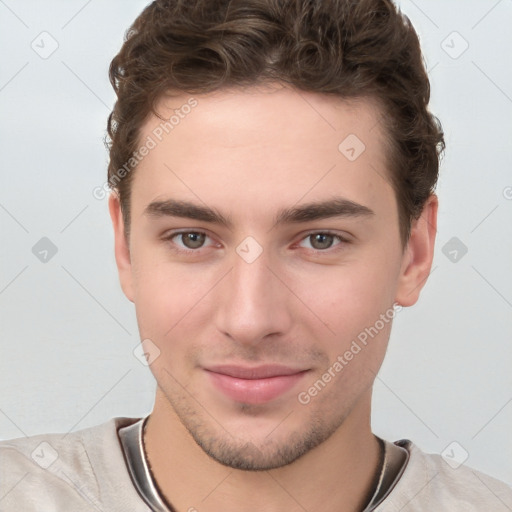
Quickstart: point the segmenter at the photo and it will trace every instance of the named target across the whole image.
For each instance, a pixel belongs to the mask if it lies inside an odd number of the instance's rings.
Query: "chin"
[[[244,438],[236,438],[225,430],[218,432],[206,432],[210,429],[196,425],[185,425],[197,445],[211,458],[222,465],[235,469],[251,471],[265,471],[282,467],[291,464],[328,439],[339,427],[338,422],[327,424],[318,421],[305,427],[302,432],[296,430],[278,433],[274,425],[276,432],[273,436],[272,429],[265,437],[261,433],[261,429],[257,429],[259,440],[251,438],[246,429]]]

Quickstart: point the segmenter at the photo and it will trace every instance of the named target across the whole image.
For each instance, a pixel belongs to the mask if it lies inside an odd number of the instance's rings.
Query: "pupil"
[[[313,235],[313,239],[314,243],[312,243],[312,246],[317,249],[324,249],[328,248],[332,245],[333,241],[333,236],[328,234],[320,234],[322,233]]]
[[[184,237],[183,238],[183,242],[186,247],[191,248],[197,248],[202,246],[204,242],[204,239],[205,235],[201,233],[186,233]]]

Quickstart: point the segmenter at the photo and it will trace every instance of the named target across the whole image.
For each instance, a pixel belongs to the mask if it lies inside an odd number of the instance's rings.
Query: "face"
[[[162,100],[158,110],[163,118],[179,117],[166,132],[155,115],[144,124],[140,140],[155,143],[138,165],[132,184],[130,239],[125,241],[118,202],[110,199],[116,235],[116,254],[124,292],[135,303],[140,333],[148,352],[156,356],[150,366],[158,385],[157,407],[164,407],[185,426],[199,447],[220,463],[241,469],[268,469],[287,465],[332,436],[363,402],[368,409],[371,386],[385,354],[395,300],[404,305],[415,302],[421,272],[413,268],[427,251],[401,248],[397,204],[385,164],[385,143],[377,106],[368,100],[349,103],[334,98],[278,86],[264,89],[226,90],[206,95],[182,96]],[[428,273],[428,260],[421,267]]]

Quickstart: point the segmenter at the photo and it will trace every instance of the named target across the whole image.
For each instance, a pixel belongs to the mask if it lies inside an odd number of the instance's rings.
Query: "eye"
[[[205,233],[197,231],[189,231],[185,232],[181,232],[172,234],[165,239],[172,241],[179,249],[190,250],[195,250],[204,247],[206,242],[209,238]]]
[[[341,244],[343,242],[348,242],[339,235],[327,232],[318,232],[310,234],[301,241],[299,245],[303,247],[312,248],[312,249],[322,251]],[[310,245],[302,245],[305,243]]]

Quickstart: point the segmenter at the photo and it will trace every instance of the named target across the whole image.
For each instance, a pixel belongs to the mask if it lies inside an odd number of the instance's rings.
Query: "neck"
[[[202,512],[249,512],[263,510],[271,512],[285,510],[292,512],[317,509],[320,503],[324,512],[361,512],[370,499],[380,467],[380,445],[370,429],[370,412],[371,392],[356,404],[342,425],[330,438],[289,465],[267,471],[245,471],[227,467],[210,458],[195,442],[176,416],[164,397],[157,392],[155,407],[147,422],[145,437],[145,448],[153,476],[161,493],[176,512],[198,510]]]

